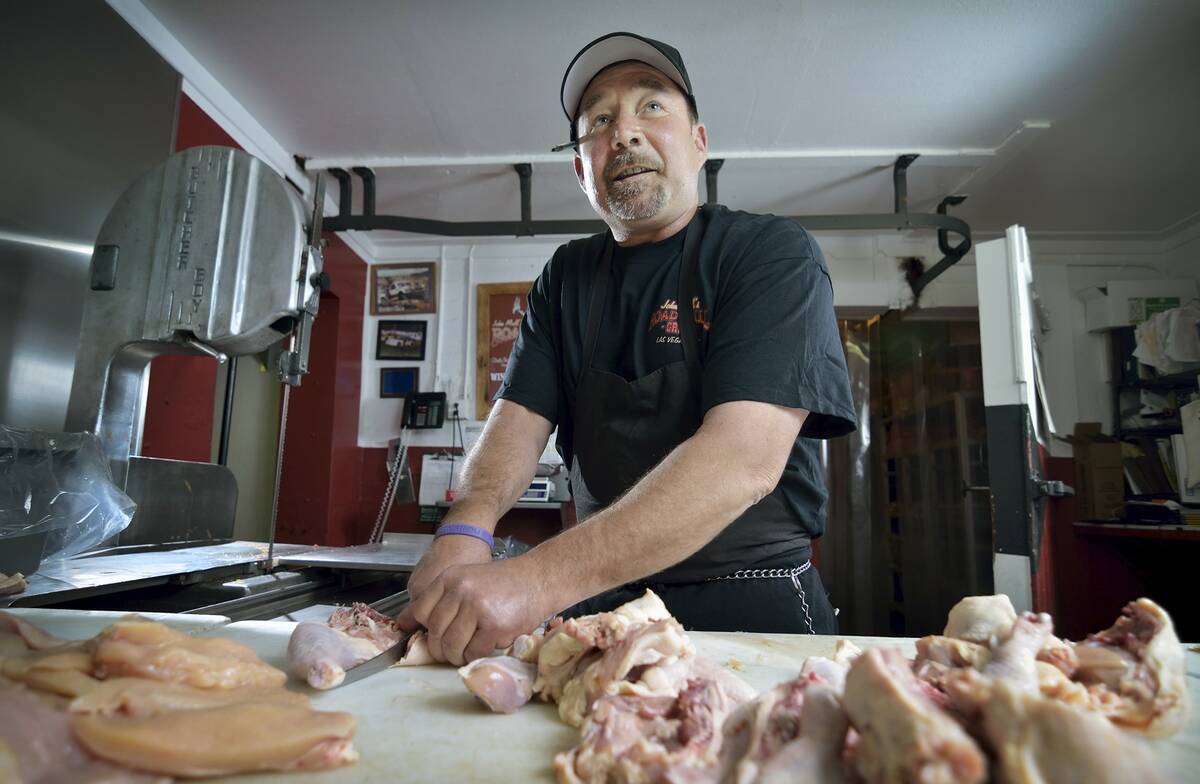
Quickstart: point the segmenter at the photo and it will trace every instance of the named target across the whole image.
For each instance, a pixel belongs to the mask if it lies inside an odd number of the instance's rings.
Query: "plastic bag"
[[[125,530],[137,505],[113,483],[107,460],[96,436],[90,433],[57,433],[19,429],[0,425],[0,548],[4,547],[5,539],[44,533],[46,538],[41,560],[68,557],[91,549]]]
[[[492,555],[493,560],[499,560],[516,557],[530,550],[531,546],[513,537],[512,536],[495,538]]]

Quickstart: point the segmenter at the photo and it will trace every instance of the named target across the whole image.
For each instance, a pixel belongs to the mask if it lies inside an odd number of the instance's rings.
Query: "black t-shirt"
[[[810,411],[779,484],[796,522],[797,539],[823,534],[826,496],[816,440],[852,433],[856,426],[844,353],[834,313],[832,285],[824,258],[806,231],[791,219],[734,211],[715,206],[702,240],[693,304],[703,370],[702,411],[730,401],[759,401]],[[497,397],[517,402],[559,426],[559,451],[567,462],[586,330],[591,282],[607,236],[600,234],[561,245],[530,290],[529,303]],[[676,306],[684,230],[661,242],[615,249],[609,287],[593,365],[633,381],[683,357]]]

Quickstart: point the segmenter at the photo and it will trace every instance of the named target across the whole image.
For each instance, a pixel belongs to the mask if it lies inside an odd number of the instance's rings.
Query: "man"
[[[855,426],[844,356],[834,315],[829,275],[819,249],[793,220],[698,206],[698,177],[707,155],[708,139],[679,53],[668,45],[629,33],[613,33],[588,44],[569,65],[561,89],[562,106],[570,122],[578,182],[610,231],[560,246],[530,292],[529,305],[495,406],[466,465],[456,501],[409,582],[412,602],[401,615],[402,626],[428,628],[430,653],[455,665],[487,654],[556,613],[580,614],[610,609],[652,587],[686,628],[833,634],[837,621],[810,557],[810,538],[822,534],[825,496],[815,440],[849,433]],[[559,450],[568,468],[580,523],[518,558],[490,563],[490,532],[527,487],[547,438],[557,425]]]

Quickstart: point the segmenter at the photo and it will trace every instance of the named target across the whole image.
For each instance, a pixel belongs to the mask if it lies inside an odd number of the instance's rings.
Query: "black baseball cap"
[[[696,103],[688,74],[678,50],[668,44],[628,32],[614,32],[595,39],[580,50],[566,69],[560,90],[560,98],[563,110],[569,121],[572,141],[576,138],[575,120],[578,107],[586,88],[598,73],[611,65],[630,60],[643,62],[667,75],[683,92],[695,113]]]

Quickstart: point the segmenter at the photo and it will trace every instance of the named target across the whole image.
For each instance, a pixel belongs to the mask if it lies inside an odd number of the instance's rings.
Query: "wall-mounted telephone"
[[[402,417],[405,428],[412,429],[437,429],[444,425],[447,397],[445,392],[430,392],[428,393],[414,393],[405,398],[404,407]]]

